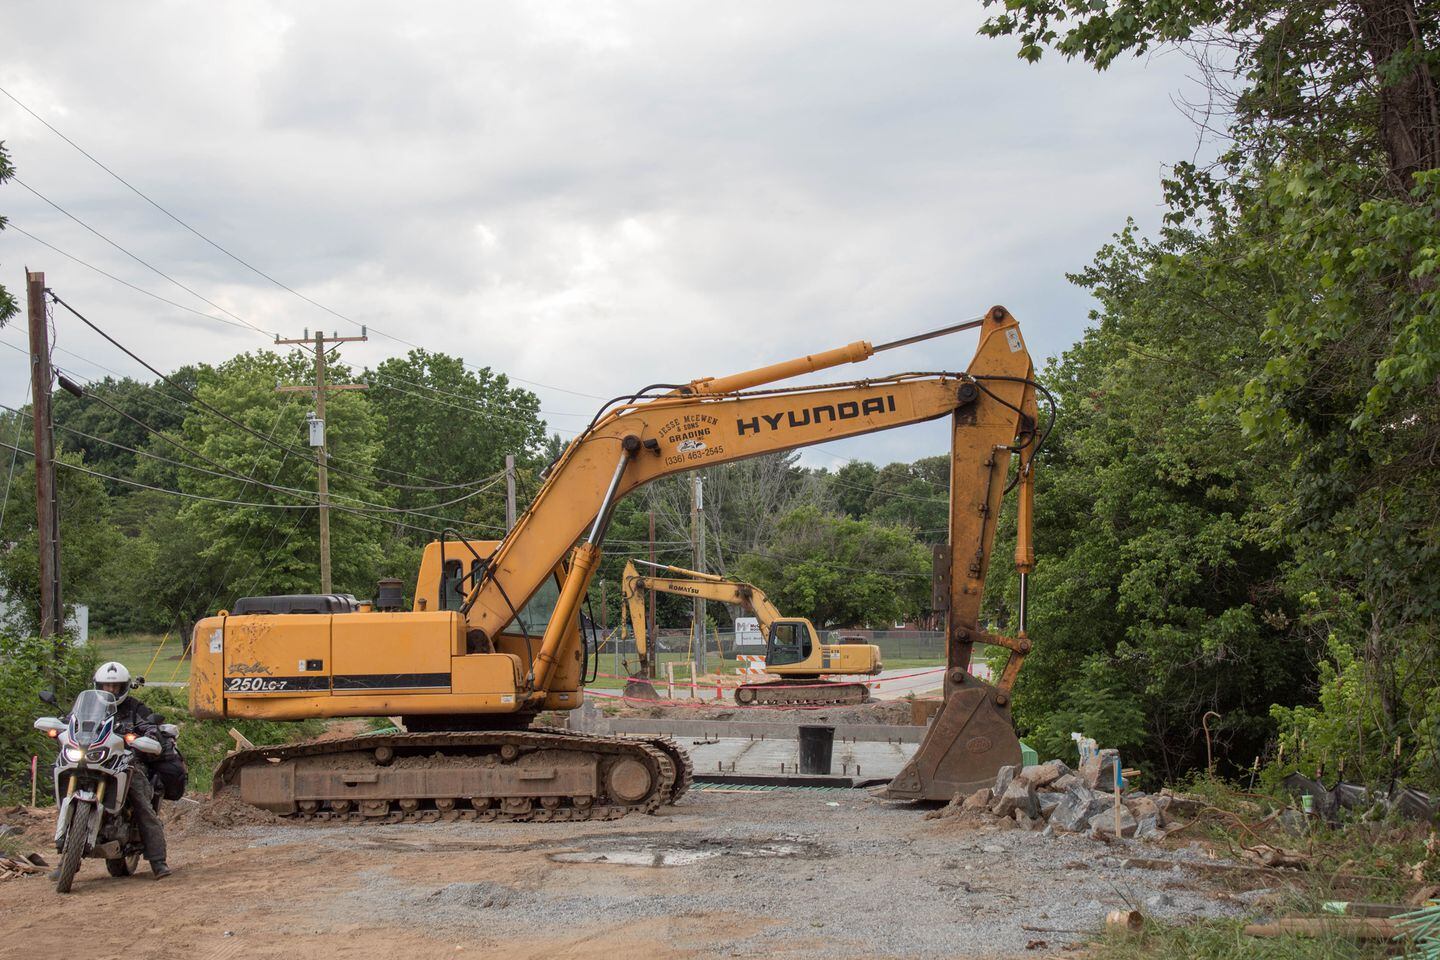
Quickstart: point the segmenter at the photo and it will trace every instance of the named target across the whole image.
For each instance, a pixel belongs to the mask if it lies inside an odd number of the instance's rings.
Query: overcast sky
[[[604,398],[641,385],[731,372],[861,339],[880,342],[975,316],[997,301],[1016,313],[1038,365],[1082,335],[1091,301],[1066,281],[1131,216],[1152,231],[1161,217],[1159,180],[1167,163],[1193,156],[1196,133],[1172,101],[1191,87],[1180,55],[1125,62],[1100,75],[1079,63],[1018,61],[1014,41],[979,38],[979,2],[484,3],[347,3],[10,3],[0,86],[171,212],[267,274],[372,330],[370,342],[345,347],[344,359],[361,366],[408,349],[377,330],[530,380],[553,427],[570,435]],[[292,337],[307,328],[359,332],[219,253],[119,183],[2,95],[0,131],[22,180],[112,241],[248,323]],[[164,306],[10,230],[0,233],[0,281],[23,299],[23,266],[43,270],[52,289],[163,369],[267,346],[265,335]],[[134,285],[203,311],[221,315],[13,183],[0,189],[0,210],[19,228]],[[946,431],[931,424],[831,445],[805,462],[833,468],[845,456],[886,462],[944,452]],[[88,378],[112,371],[144,376],[143,370],[57,310],[58,365]],[[847,368],[855,377],[913,369],[964,369],[975,339],[964,333]],[[0,401],[16,407],[26,397],[27,364],[20,352],[0,346]],[[0,332],[0,342],[24,346],[23,318]]]

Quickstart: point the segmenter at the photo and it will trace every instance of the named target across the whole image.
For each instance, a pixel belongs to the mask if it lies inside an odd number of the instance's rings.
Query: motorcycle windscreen
[[[77,747],[84,749],[103,742],[113,730],[116,705],[113,696],[108,692],[92,689],[81,692],[71,710],[69,736]]]

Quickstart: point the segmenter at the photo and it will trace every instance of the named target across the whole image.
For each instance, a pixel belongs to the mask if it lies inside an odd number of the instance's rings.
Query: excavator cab
[[[801,663],[809,659],[817,644],[814,634],[814,628],[808,620],[783,620],[772,624],[766,648],[765,661],[767,668],[784,667]]]

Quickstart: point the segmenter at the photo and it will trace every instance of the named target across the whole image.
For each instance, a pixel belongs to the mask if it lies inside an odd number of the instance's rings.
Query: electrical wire
[[[18,177],[12,177],[11,180],[86,230],[149,270],[205,303],[234,319],[223,321],[232,325],[247,328],[266,335],[278,338],[279,334],[264,329],[214,302],[130,251],[40,192]]]
[[[4,496],[0,501],[0,530],[3,530],[3,523],[8,504],[8,500],[13,482],[13,475],[19,451],[18,444],[23,418],[19,415],[19,411],[15,411],[17,415],[14,441],[15,447],[12,453],[11,461],[8,470]],[[27,384],[25,403],[29,402],[32,388],[32,384]]]
[[[305,510],[316,509],[316,504],[279,504],[237,500],[189,493],[148,484],[128,478],[118,477],[62,460],[56,459],[57,465],[101,479],[140,489],[169,494],[187,499],[238,507],[278,510]],[[377,516],[375,511],[331,503],[329,509],[385,521],[404,527],[438,535],[440,531],[389,517]],[[0,440],[0,446],[33,457],[34,453]],[[462,526],[477,530],[487,529],[485,525],[457,522]],[[442,517],[432,517],[447,522],[455,522]]]
[[[309,457],[305,453],[292,446],[268,437],[198,397],[191,391],[178,384],[136,354],[79,312],[52,291],[47,290],[52,300],[63,307],[110,343],[195,404],[222,420],[271,445],[296,455]],[[424,477],[431,486],[418,486],[378,480],[335,467],[331,467],[335,472],[371,482],[376,482],[399,489],[432,491],[443,482]]]
[[[434,492],[445,490],[469,488],[488,481],[490,477],[457,483],[436,483],[432,486],[416,486],[402,485],[378,478],[372,478],[374,483],[406,489]],[[56,346],[52,348],[66,354],[121,379],[139,383],[135,378],[63,347]],[[159,391],[147,384],[140,384],[148,388],[134,395],[136,399],[160,413],[173,414],[173,410],[160,405],[155,396]],[[370,468],[378,472],[414,479],[426,479],[417,475],[369,464]],[[29,350],[0,339],[0,344],[27,356]],[[328,460],[344,463],[360,463],[350,458],[344,457],[331,453]],[[193,409],[194,405],[179,397],[168,397],[187,410]],[[71,376],[89,386],[100,382],[92,378],[82,377],[71,372]],[[330,467],[338,473],[348,472],[334,467]],[[306,460],[311,458],[305,454]]]
[[[253,484],[270,491],[300,498],[317,498],[307,502],[306,506],[318,505],[318,494],[306,490],[274,484],[243,477],[214,460],[143,422],[94,394],[86,394],[90,398],[97,399],[116,413],[157,437],[216,468],[212,470],[190,464],[92,435],[61,424],[55,425],[63,431],[134,454],[181,468],[225,479],[237,480],[244,485]],[[369,508],[369,513],[404,513],[447,522],[449,518],[427,513],[417,509],[393,507],[338,493],[330,493],[331,497],[339,498]],[[427,509],[436,509],[462,502],[491,489],[504,479],[503,473],[487,478],[488,483],[454,500],[428,505]],[[22,411],[0,403],[0,408],[23,416]]]
[[[296,290],[223,246],[185,221],[142,191],[59,130],[4,88],[0,86],[0,92],[57,136],[97,166],[164,215],[204,242],[242,266],[280,288],[330,315],[360,328],[371,330],[381,336],[414,349],[425,349],[419,345],[367,324],[363,324]],[[510,379],[546,389],[592,399],[604,399],[599,396],[510,375]],[[102,236],[124,253],[140,262],[137,257]],[[461,360],[462,364],[477,370],[484,369]],[[61,210],[47,198],[41,197],[46,202]],[[80,221],[61,209],[66,216]],[[100,236],[97,232],[82,223],[88,229]]]
[[[77,264],[145,296],[203,318],[233,326],[237,325],[233,321],[204,312],[183,304],[131,283],[51,244],[17,225],[12,220],[6,222],[6,230],[11,229]]]

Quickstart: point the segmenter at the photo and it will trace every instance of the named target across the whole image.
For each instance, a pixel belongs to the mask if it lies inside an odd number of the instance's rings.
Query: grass
[[[1291,874],[1270,911],[1278,916],[1322,916],[1321,904],[1328,901],[1405,903],[1419,885],[1440,882],[1440,864],[1430,827],[1423,823],[1386,819],[1371,821],[1353,818],[1334,828],[1314,819],[1298,834],[1283,826],[1277,814],[1290,807],[1288,798],[1243,792],[1219,780],[1199,779],[1184,787],[1208,805],[1182,836],[1186,842],[1201,841],[1221,855],[1243,861],[1244,849],[1264,844],[1301,853],[1309,868]],[[1157,960],[1174,957],[1201,960],[1364,960],[1397,955],[1397,944],[1385,941],[1357,941],[1342,936],[1253,938],[1243,935],[1244,921],[1219,920],[1172,926],[1149,920],[1139,935],[1107,935],[1092,944],[1090,956],[1098,960]],[[1275,884],[1274,879],[1249,877],[1246,885]]]
[[[188,675],[188,667],[180,661],[189,638],[172,632],[167,636],[151,634],[90,635],[89,644],[95,651],[100,661],[116,660],[122,663],[136,676],[145,675],[149,681],[184,681]]]
[[[1107,935],[1092,945],[1089,957],[1095,960],[1214,960],[1370,960],[1394,955],[1393,945],[1385,941],[1359,941],[1339,936],[1254,938],[1243,934],[1244,921],[1211,921],[1189,926],[1165,925],[1149,921],[1138,935]]]

